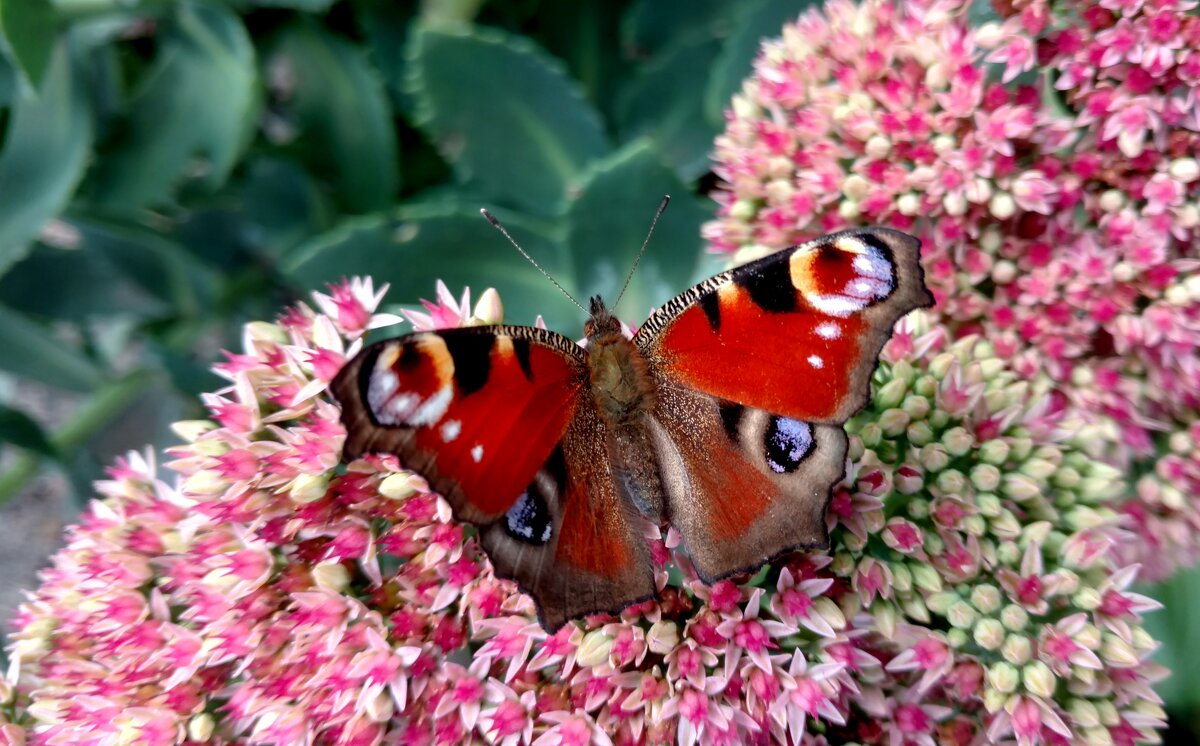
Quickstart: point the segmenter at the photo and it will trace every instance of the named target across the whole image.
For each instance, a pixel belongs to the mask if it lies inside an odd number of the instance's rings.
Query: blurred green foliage
[[[435,279],[502,291],[510,321],[530,324],[540,312],[553,328],[578,335],[583,317],[479,216],[480,206],[492,210],[534,257],[577,296],[616,292],[663,193],[674,197],[621,309],[633,321],[714,267],[703,259],[700,225],[711,214],[709,154],[730,96],[749,72],[759,43],[812,0],[584,0],[567,4],[545,0],[0,0],[0,417],[1,503],[45,468],[62,468],[82,498],[112,453],[147,442],[166,443],[169,421],[203,414],[195,395],[223,384],[207,367],[237,343],[241,322],[275,316],[283,306],[346,275],[365,274],[392,285],[393,302],[433,296]],[[70,401],[53,427],[45,427],[45,401]]]

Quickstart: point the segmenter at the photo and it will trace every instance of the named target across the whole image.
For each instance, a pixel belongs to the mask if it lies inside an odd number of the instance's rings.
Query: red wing
[[[343,456],[349,460],[368,452],[388,452],[398,455],[405,466],[421,474],[452,505],[458,518],[481,525],[498,520],[511,508],[559,443],[578,404],[586,374],[582,349],[563,336],[530,327],[493,326],[416,333],[371,345],[346,365],[330,385],[332,393],[342,407],[342,419],[348,433]]]
[[[643,532],[644,521],[619,493],[610,469],[606,450],[607,430],[591,401],[580,403],[561,444],[505,517],[481,530],[481,540],[499,576],[516,580],[523,591],[533,596],[542,626],[553,631],[570,619],[596,612],[617,612],[631,603],[653,597],[655,590],[653,571]]]
[[[866,403],[877,357],[898,318],[916,308],[932,305],[932,298],[924,286],[916,239],[897,231],[875,228],[832,234],[716,276],[670,301],[649,318],[634,338],[655,374],[728,401],[799,420],[824,423],[842,423]]]
[[[666,379],[658,380],[658,403],[648,425],[664,488],[667,518],[682,536],[696,570],[706,582],[756,568],[780,554],[799,549],[823,548],[829,544],[824,518],[832,487],[843,475],[847,439],[842,427],[807,423],[716,399]]]

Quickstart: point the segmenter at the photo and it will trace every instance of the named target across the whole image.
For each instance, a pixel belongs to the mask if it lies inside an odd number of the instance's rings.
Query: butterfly
[[[675,527],[700,578],[710,584],[792,551],[828,547],[825,511],[844,469],[848,439],[841,425],[866,404],[878,356],[898,318],[933,301],[923,282],[918,240],[897,230],[870,228],[830,234],[717,275],[681,293],[654,312],[630,339],[600,297],[591,298],[585,347],[554,331],[524,326],[499,325],[418,332],[372,344],[347,363],[330,384],[346,429],[345,460],[376,452],[395,454],[448,501],[457,519],[477,525],[479,539],[498,576],[514,580],[534,600],[541,625],[550,632],[572,619],[598,612],[614,612],[657,595],[644,520]]]

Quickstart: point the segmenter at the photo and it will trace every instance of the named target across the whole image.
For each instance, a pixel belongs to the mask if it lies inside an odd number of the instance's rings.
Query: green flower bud
[[[202,743],[209,741],[215,729],[215,721],[211,714],[207,713],[201,713],[191,718],[187,724],[187,729],[188,737],[191,741]]]
[[[872,404],[876,409],[885,410],[897,407],[903,401],[908,389],[908,382],[901,379],[893,379],[885,384],[877,390],[872,400]]]
[[[1052,484],[1057,487],[1065,489],[1071,489],[1080,484],[1082,477],[1077,470],[1069,466],[1064,466],[1059,468],[1052,478]]]
[[[1004,642],[1006,636],[1002,625],[998,620],[990,618],[983,618],[976,624],[973,635],[974,640],[981,648],[991,651],[997,650]]]
[[[591,668],[601,665],[608,660],[614,641],[612,636],[604,632],[603,627],[588,632],[584,637],[577,652],[576,659],[581,666]]]
[[[1092,611],[1100,606],[1103,600],[1102,596],[1097,589],[1090,587],[1086,587],[1079,590],[1072,598],[1072,603],[1080,609],[1086,611]]]
[[[894,589],[901,593],[905,593],[911,590],[913,586],[912,574],[907,565],[898,562],[892,564],[893,581],[892,584]]]
[[[1094,651],[1098,651],[1102,643],[1102,631],[1096,626],[1089,623],[1074,635],[1073,639],[1076,643],[1089,650]]]
[[[1035,696],[1048,700],[1052,698],[1055,692],[1057,680],[1054,674],[1048,665],[1040,661],[1033,661],[1024,666],[1022,670],[1022,678],[1026,690]]]
[[[976,465],[971,469],[970,476],[971,482],[977,490],[985,492],[992,492],[999,486],[1001,479],[1001,474],[999,469],[994,465],[985,463],[981,463]]]
[[[1003,709],[1009,699],[1009,695],[995,688],[990,687],[985,689],[983,699],[985,707],[988,712],[993,714]]]
[[[1115,726],[1119,724],[1121,719],[1119,712],[1115,704],[1109,699],[1095,700],[1095,704],[1102,726]]]
[[[999,515],[989,521],[993,533],[998,537],[1006,539],[1015,539],[1021,535],[1022,527],[1020,520],[1010,511],[1006,509],[1002,509]],[[1011,542],[1006,542],[1002,547],[1000,554],[1001,559],[1007,564],[1015,564],[1019,556],[1020,549],[1014,545],[1011,547],[1013,554],[1006,554],[1006,549]]]
[[[988,528],[986,520],[982,516],[976,515],[971,515],[963,518],[960,524],[962,531],[970,536],[981,537],[986,534]]]
[[[901,408],[914,420],[920,420],[925,418],[929,413],[932,407],[929,398],[922,396],[909,394],[903,401]]]
[[[960,601],[958,594],[952,591],[944,591],[942,592],[933,593],[926,597],[926,604],[929,609],[937,614],[945,616],[952,605]]]
[[[931,593],[935,593],[940,592],[943,588],[942,580],[936,569],[934,569],[931,565],[922,564],[912,567],[913,581],[915,586]]]
[[[871,616],[878,631],[885,639],[892,640],[895,636],[896,627],[898,616],[896,608],[893,604],[882,600],[877,600],[871,607]]]
[[[946,632],[946,641],[951,648],[960,649],[966,646],[970,639],[964,629],[952,628]]]
[[[915,380],[912,387],[913,392],[917,394],[931,399],[936,397],[938,389],[938,383],[937,379],[930,375],[922,375]]]
[[[1004,661],[988,667],[986,675],[987,683],[994,689],[1009,695],[1015,691],[1020,682],[1020,675],[1018,669]]]
[[[945,617],[953,627],[961,629],[968,629],[973,626],[978,617],[978,613],[970,603],[964,600],[959,600],[950,607]]]
[[[1020,466],[1019,471],[1024,474],[1040,482],[1044,482],[1054,475],[1058,468],[1056,465],[1044,459],[1038,458],[1032,458],[1027,460]]]
[[[927,422],[922,421],[911,424],[906,430],[907,437],[911,445],[919,447],[930,443],[934,438],[934,432]]]
[[[930,443],[921,447],[919,455],[919,460],[923,468],[931,473],[941,471],[949,465],[950,457],[944,446],[940,443]]]
[[[1131,645],[1115,635],[1106,634],[1103,639],[1100,654],[1103,660],[1118,668],[1128,668],[1136,666],[1140,662],[1138,654]]]
[[[972,589],[970,598],[972,603],[976,609],[985,614],[991,614],[999,610],[1004,600],[1003,593],[994,585],[985,583],[976,586]]]
[[[929,514],[929,503],[925,500],[915,499],[909,501],[905,507],[908,516],[917,521],[925,520]]]
[[[378,491],[381,495],[389,499],[396,500],[406,499],[417,492],[413,482],[413,475],[408,472],[396,472],[383,479],[379,484]]]
[[[885,410],[878,418],[878,423],[885,437],[893,438],[905,432],[906,429],[910,422],[909,415],[902,410],[895,408]]]
[[[1028,457],[1033,448],[1033,440],[1027,436],[1022,437],[1015,437],[1011,439],[1010,444],[1011,449],[1010,453],[1010,457],[1017,460],[1022,460]]]
[[[945,541],[937,534],[930,532],[926,532],[924,542],[924,548],[927,554],[931,556],[940,556],[945,551]]]
[[[836,576],[847,577],[854,572],[857,564],[853,556],[846,552],[839,552],[834,555],[830,565],[830,569]]]
[[[942,437],[941,442],[952,456],[962,456],[969,452],[974,445],[974,438],[968,431],[961,427],[955,427],[945,432]]]
[[[989,440],[982,444],[977,452],[977,457],[985,463],[997,466],[1002,465],[1007,461],[1010,451],[1010,447],[1008,443],[1002,440]]]
[[[951,368],[958,365],[958,361],[955,355],[949,352],[945,352],[936,356],[929,364],[927,369],[930,374],[939,381],[943,380]]]
[[[967,481],[963,473],[955,469],[948,469],[939,473],[936,478],[936,483],[940,491],[945,495],[964,496],[967,494]]]
[[[1113,746],[1113,742],[1111,734],[1107,728],[1092,728],[1090,729],[1085,729],[1082,734],[1084,743],[1088,746]]]
[[[1098,709],[1090,700],[1082,698],[1073,698],[1070,702],[1067,709],[1075,723],[1084,728],[1092,728],[1100,725],[1100,717]]]
[[[1000,620],[1006,629],[1015,632],[1025,632],[1028,625],[1029,619],[1028,614],[1023,607],[1015,604],[1010,604],[1001,610]]]
[[[1003,507],[1002,501],[996,495],[988,493],[981,493],[976,495],[975,502],[980,515],[989,518],[997,517],[1001,514]]]
[[[1024,502],[1033,499],[1041,494],[1041,488],[1037,481],[1025,475],[1018,473],[1010,473],[1003,476],[1002,494],[1018,502]]]
[[[931,620],[930,614],[921,597],[915,595],[903,601],[902,606],[906,616],[915,621],[922,624],[928,624]]]
[[[1030,660],[1032,653],[1032,643],[1029,637],[1022,634],[1009,634],[1006,638],[1002,647],[1001,653],[1005,660],[1015,665],[1020,665]]]
[[[996,389],[985,392],[983,397],[984,407],[989,414],[995,414],[1005,409],[1008,404],[1008,397],[1007,392],[1003,389]]]
[[[950,423],[952,418],[949,413],[940,409],[931,412],[927,420],[935,432],[942,432]]]
[[[879,424],[875,422],[869,422],[860,429],[858,435],[865,448],[874,449],[883,441],[883,431]]]

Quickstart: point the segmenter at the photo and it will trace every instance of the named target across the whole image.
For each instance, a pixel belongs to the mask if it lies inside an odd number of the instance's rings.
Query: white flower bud
[[[996,218],[1002,220],[1008,219],[1014,215],[1016,211],[1016,203],[1012,196],[1003,192],[999,192],[992,197],[989,203],[989,212]]]

